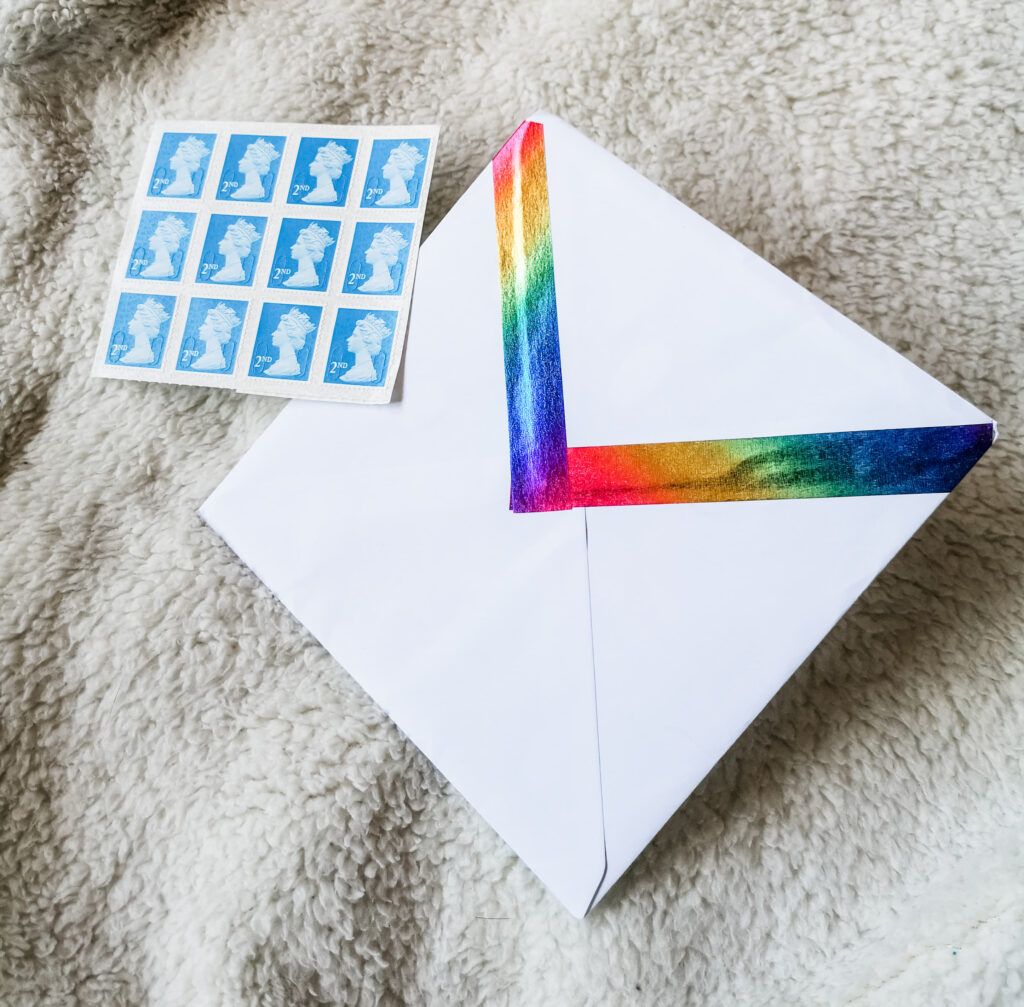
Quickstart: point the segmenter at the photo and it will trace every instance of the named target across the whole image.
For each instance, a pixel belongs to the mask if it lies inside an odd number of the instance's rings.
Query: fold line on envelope
[[[607,829],[604,795],[604,780],[601,753],[600,712],[597,682],[596,653],[593,628],[594,624],[593,613],[589,541],[588,509],[584,508],[584,538],[586,561],[587,607],[590,624],[590,644],[596,743],[601,826],[602,831],[603,867],[596,884],[593,895],[584,913],[584,917],[589,913],[598,900],[608,872]]]

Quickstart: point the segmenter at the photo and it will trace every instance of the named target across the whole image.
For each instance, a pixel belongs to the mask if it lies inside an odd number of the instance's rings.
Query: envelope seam
[[[603,867],[592,897],[584,913],[584,917],[589,913],[597,901],[608,872],[607,839],[603,785],[603,768],[601,754],[600,715],[598,697],[596,666],[596,650],[594,642],[594,627],[591,583],[589,537],[588,508],[583,508],[585,540],[588,615],[590,631],[592,679],[597,758],[602,844]]]

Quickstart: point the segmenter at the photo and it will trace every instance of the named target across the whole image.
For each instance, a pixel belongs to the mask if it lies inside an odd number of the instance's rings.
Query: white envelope
[[[509,447],[492,172],[488,165],[422,247],[400,401],[381,409],[301,401],[290,404],[203,506],[202,516],[386,711],[574,915],[581,916],[604,894],[848,607],[943,499],[945,493],[587,508],[521,515],[509,512]],[[975,408],[556,117],[542,113],[548,182],[568,444],[609,445],[992,422]]]

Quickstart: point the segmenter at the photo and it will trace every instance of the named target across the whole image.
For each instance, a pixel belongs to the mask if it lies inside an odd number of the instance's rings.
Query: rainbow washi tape
[[[510,508],[516,512],[557,510],[571,507],[551,232],[542,124],[525,121],[501,149],[492,163],[498,244],[511,470]]]
[[[866,430],[754,438],[574,448],[567,449],[573,506],[590,506],[790,499],[950,492],[993,442],[993,424]]]
[[[994,441],[993,424],[866,430],[688,442],[576,447],[567,446],[543,127],[539,122],[524,122],[492,161],[500,278],[511,475],[510,508],[515,512],[550,511],[575,507],[811,498],[893,494],[948,493]]]

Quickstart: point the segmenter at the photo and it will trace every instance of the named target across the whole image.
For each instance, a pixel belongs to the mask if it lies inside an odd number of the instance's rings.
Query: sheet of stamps
[[[371,127],[198,121],[157,123],[151,138],[119,253],[93,368],[98,376],[221,387],[248,393],[366,403],[389,402],[401,359],[424,213],[438,137],[437,125]]]

